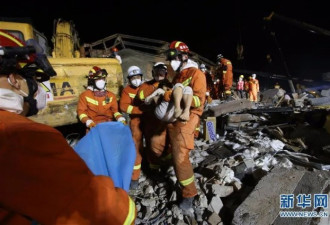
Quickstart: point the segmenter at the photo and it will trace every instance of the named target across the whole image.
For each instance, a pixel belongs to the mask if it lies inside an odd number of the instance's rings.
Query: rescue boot
[[[133,199],[135,195],[136,196],[140,194],[140,190],[138,188],[139,184],[138,180],[131,180],[129,194]]]
[[[139,182],[137,181],[139,180],[131,180],[130,186],[130,190],[134,190],[138,189]]]
[[[183,199],[179,205],[179,206],[182,210],[187,211],[191,208],[193,207],[193,203],[192,205],[194,198],[195,197],[191,197],[189,198],[183,198]]]

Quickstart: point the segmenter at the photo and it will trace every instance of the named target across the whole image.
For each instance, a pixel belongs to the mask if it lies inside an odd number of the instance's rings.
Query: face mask
[[[37,105],[36,106],[38,110],[41,110],[45,108],[46,107],[46,103],[47,93],[42,87],[39,83],[38,88],[37,94],[35,98],[37,102]]]
[[[141,79],[135,79],[131,81],[131,84],[136,87],[139,87],[141,85],[142,81]]]
[[[95,83],[96,87],[100,90],[103,90],[105,87],[105,80],[99,79],[101,80],[97,80]]]
[[[155,80],[158,82],[159,81],[161,81],[165,79],[165,76],[155,76]]]
[[[176,71],[177,71],[181,65],[181,61],[177,60],[171,60],[171,66],[175,72]]]
[[[10,90],[6,89],[0,88],[0,109],[7,110],[5,111],[13,112],[19,114],[23,111],[23,107],[24,101],[22,96]]]

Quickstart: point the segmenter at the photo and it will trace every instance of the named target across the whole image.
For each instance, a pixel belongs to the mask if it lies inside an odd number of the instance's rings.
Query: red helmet
[[[185,53],[189,53],[189,49],[187,45],[184,43],[180,41],[175,41],[171,42],[171,43],[169,47],[169,49],[175,49],[179,51],[180,52]]]
[[[180,41],[172,41],[167,52],[167,60],[169,61],[175,58],[175,57],[184,53],[184,54],[188,54],[189,53],[189,49],[187,45],[184,43]]]
[[[118,52],[118,49],[116,47],[112,47],[114,48],[111,48],[111,52]]]
[[[89,72],[89,73],[87,77],[88,79],[95,80],[102,78],[105,78],[108,74],[106,70],[104,69],[102,69],[96,66],[94,66]]]

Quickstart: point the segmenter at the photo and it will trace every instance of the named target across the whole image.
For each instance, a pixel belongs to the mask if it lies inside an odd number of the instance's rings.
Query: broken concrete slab
[[[243,110],[248,109],[252,109],[254,105],[254,103],[248,100],[244,99],[239,99],[241,100],[236,100],[224,103],[220,104],[222,105],[215,106],[210,108],[211,113],[216,117],[220,116],[227,113]]]
[[[223,206],[223,204],[220,198],[221,197],[215,196],[213,196],[209,204],[208,209],[211,212],[215,212],[213,213],[219,214],[219,213]]]
[[[330,179],[330,171],[317,171],[311,172],[303,170],[303,168],[295,169],[275,168],[270,173],[263,177],[251,193],[240,206],[236,210],[231,224],[257,225],[272,224],[276,225],[285,224],[310,224],[305,221],[310,221],[311,218],[279,218],[280,206],[280,194],[305,194],[322,193],[325,189],[329,187]],[[299,209],[294,211],[301,211]]]
[[[208,223],[213,225],[217,225],[222,222],[222,221],[219,215],[215,213],[212,213],[210,217],[208,219]]]
[[[212,187],[212,193],[220,197],[226,197],[233,193],[234,189],[233,186],[226,186],[217,184],[213,184]]]
[[[250,114],[244,113],[246,114],[236,114],[228,115],[227,120],[228,123],[237,123],[249,121],[254,121],[258,120],[258,117],[251,114]]]

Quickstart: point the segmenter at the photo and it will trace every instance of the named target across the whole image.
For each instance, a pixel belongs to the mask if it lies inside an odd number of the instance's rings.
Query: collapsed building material
[[[309,194],[322,193],[329,185],[330,175],[330,171],[322,171],[308,172],[302,169],[293,169],[275,168],[258,183],[254,190],[236,210],[233,219],[232,224],[253,224],[257,225],[272,224],[311,224],[306,222],[311,220],[311,218],[283,218],[279,217],[280,207],[280,194]],[[303,209],[295,207],[292,211],[300,211]],[[305,210],[313,210],[308,208]]]
[[[209,109],[214,116],[217,117],[223,115],[227,113],[239,111],[248,109],[252,109],[254,105],[254,103],[246,99],[242,99],[238,100],[235,100],[223,103],[217,106],[214,106]]]

